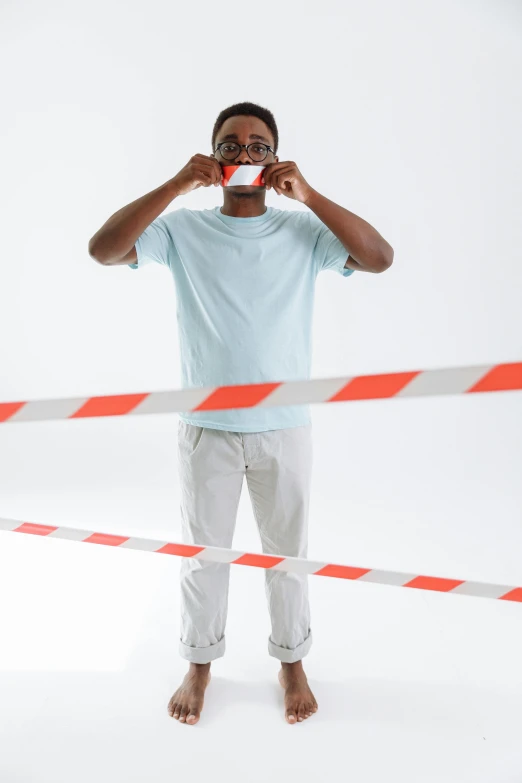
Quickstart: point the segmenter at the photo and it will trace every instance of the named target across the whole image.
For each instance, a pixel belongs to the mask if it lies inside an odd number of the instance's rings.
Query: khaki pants
[[[180,419],[178,427],[178,457],[180,476],[183,543],[231,548],[242,486],[245,474],[264,553],[303,558],[307,556],[307,536],[312,460],[312,425],[250,433],[221,430],[192,425]],[[181,623],[180,656],[194,663],[206,663],[224,656],[230,565],[183,558],[181,562]],[[270,569],[266,572],[266,592],[272,628],[268,643],[268,653],[281,661],[291,663],[302,659],[308,652],[312,644],[307,576]]]

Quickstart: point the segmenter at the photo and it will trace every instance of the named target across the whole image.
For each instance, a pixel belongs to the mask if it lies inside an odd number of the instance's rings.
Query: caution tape
[[[221,181],[221,186],[226,187],[244,185],[264,187],[262,181],[262,173],[267,166],[258,166],[252,165],[246,166],[242,165],[222,166],[223,175]]]
[[[214,387],[196,387],[180,390],[74,398],[62,398],[0,403],[0,423],[87,418],[93,417],[191,412],[257,407],[265,407],[354,401],[391,398],[402,398],[522,390],[522,362],[504,364],[470,366],[384,374],[341,377]]]
[[[171,555],[216,563],[240,565],[278,571],[329,577],[462,595],[522,602],[522,587],[453,579],[321,562],[300,558],[251,553],[210,546],[199,546],[97,532],[68,527],[53,526],[0,518],[0,530],[46,537]]]

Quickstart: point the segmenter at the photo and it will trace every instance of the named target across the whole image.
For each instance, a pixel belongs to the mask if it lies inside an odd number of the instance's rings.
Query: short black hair
[[[221,111],[217,118],[213,129],[211,142],[212,152],[214,152],[216,137],[225,121],[233,116],[254,116],[262,120],[268,127],[272,133],[274,140],[274,154],[277,154],[278,146],[278,131],[275,119],[273,115],[269,110],[251,102],[241,102],[233,105]]]

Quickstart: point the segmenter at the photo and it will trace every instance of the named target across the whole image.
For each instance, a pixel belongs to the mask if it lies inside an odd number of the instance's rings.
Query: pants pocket
[[[199,448],[203,438],[205,428],[197,425],[188,424],[180,419],[178,429],[178,440],[180,457],[181,456],[188,459],[194,457]]]

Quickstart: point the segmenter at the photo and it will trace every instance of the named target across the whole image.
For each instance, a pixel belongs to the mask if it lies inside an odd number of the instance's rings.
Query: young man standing
[[[306,379],[310,378],[313,299],[316,275],[329,268],[347,277],[355,270],[379,273],[390,267],[394,250],[370,224],[317,192],[304,178],[295,161],[278,161],[278,129],[270,111],[252,103],[239,103],[222,111],[214,124],[211,155],[195,154],[173,179],[114,214],[89,242],[89,254],[103,265],[128,264],[135,270],[152,261],[168,267],[175,281],[183,389]],[[178,443],[183,543],[231,548],[240,496],[245,475],[265,554],[306,558],[312,443],[310,411],[307,405],[284,405],[277,406],[188,412],[179,416]],[[190,662],[189,672],[167,706],[170,715],[191,725],[199,721],[212,661],[224,655],[230,564],[183,559],[181,563],[181,656]],[[281,661],[280,681],[285,691],[285,717],[289,723],[301,722],[317,711],[317,703],[308,685],[302,662],[312,643],[306,575],[277,571],[277,566],[266,571],[266,590],[272,629],[268,644],[269,654]],[[201,186],[220,185],[225,165],[265,165],[263,184],[225,187],[223,206],[208,210],[177,209],[159,217],[173,200]],[[306,205],[307,210],[292,211],[265,206],[265,191],[270,189]]]

